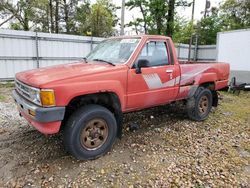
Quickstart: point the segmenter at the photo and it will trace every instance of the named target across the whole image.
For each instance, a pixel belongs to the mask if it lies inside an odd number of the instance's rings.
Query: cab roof
[[[133,35],[129,36],[123,35],[125,36],[120,36],[110,37],[113,38],[134,38],[149,39],[153,39],[151,38],[156,39],[170,39],[170,37],[161,35],[148,35],[142,34],[144,35]]]

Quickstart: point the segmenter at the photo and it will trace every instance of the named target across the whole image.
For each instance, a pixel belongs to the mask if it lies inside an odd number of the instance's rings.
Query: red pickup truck
[[[142,36],[136,36],[116,37],[104,40],[85,58],[79,62],[43,68],[17,73],[15,81],[16,87],[13,92],[13,96],[21,115],[33,126],[39,131],[44,134],[55,134],[62,130],[65,147],[72,155],[79,159],[91,159],[96,158],[104,154],[110,150],[115,139],[121,135],[123,113],[130,112],[182,100],[186,106],[188,116],[193,120],[201,121],[207,118],[212,106],[217,106],[218,102],[217,90],[227,87],[229,74],[229,64],[222,63],[200,62],[190,62],[182,63],[177,60],[174,45],[171,38],[163,36],[144,35]]]

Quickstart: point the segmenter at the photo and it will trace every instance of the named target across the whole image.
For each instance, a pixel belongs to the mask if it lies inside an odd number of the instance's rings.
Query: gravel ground
[[[12,89],[11,85],[4,86],[0,85],[0,187],[130,187],[203,187],[250,187],[250,93],[245,93],[238,96],[221,92],[220,106],[211,113],[210,117],[205,122],[196,122],[188,120],[182,110],[174,105],[163,106],[125,115],[124,132],[122,139],[117,141],[110,153],[96,160],[88,161],[79,161],[68,155],[63,149],[60,135],[45,137],[27,124],[25,120],[19,117],[10,95]],[[130,124],[137,124],[140,128],[134,131],[129,130]]]

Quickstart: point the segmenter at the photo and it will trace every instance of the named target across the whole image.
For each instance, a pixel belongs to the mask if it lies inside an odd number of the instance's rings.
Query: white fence
[[[217,53],[216,49],[216,45],[198,45],[196,48],[193,44],[191,47],[191,56],[190,54],[191,59],[199,61],[215,61],[216,59]],[[178,59],[183,60],[187,60],[188,58],[189,49],[189,45],[187,44],[175,44],[175,46],[177,54]]]
[[[9,30],[0,30],[0,80],[4,80],[13,79],[16,72],[42,67],[53,65],[66,63],[79,60],[87,55],[103,38],[90,37],[69,35],[59,34],[39,33],[35,32],[17,31]],[[199,47],[192,46],[191,58],[197,57],[196,60],[205,60],[214,61],[216,58],[216,45],[210,46],[197,46]],[[184,44],[177,44],[176,47],[178,58],[183,60],[187,59],[188,55],[188,45]]]

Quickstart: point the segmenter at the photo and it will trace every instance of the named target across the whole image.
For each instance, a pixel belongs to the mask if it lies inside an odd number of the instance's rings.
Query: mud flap
[[[195,94],[199,86],[190,86],[190,89],[188,94],[188,98],[192,98]]]
[[[212,91],[213,100],[212,105],[213,107],[217,107],[218,105],[218,95],[217,91]]]

